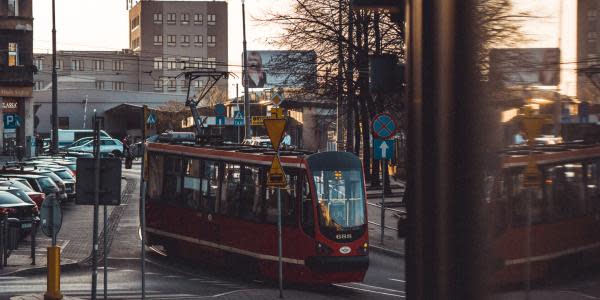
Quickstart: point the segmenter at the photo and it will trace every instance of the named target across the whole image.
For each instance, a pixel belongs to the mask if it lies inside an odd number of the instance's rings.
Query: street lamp
[[[242,6],[243,33],[243,71],[244,95],[244,111],[245,125],[244,123],[245,131],[245,139],[251,139],[250,115],[249,94],[248,87],[247,64],[247,47],[246,36],[245,13],[245,1],[241,0]]]
[[[56,60],[56,39],[55,16],[55,0],[52,0],[52,121],[51,119],[52,127],[52,133],[51,154],[58,154],[58,128],[57,95],[57,83]]]

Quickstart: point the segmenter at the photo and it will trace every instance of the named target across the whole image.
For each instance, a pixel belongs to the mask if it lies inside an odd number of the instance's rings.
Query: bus
[[[596,231],[600,226],[600,145],[562,144],[560,145],[539,145],[534,148],[533,155],[540,172],[539,187],[530,198],[533,199],[530,204],[524,194],[527,190],[523,185],[524,171],[528,164],[529,150],[525,148],[505,151],[502,155],[501,173],[488,188],[489,197],[488,210],[490,223],[489,236],[494,250],[491,259],[494,271],[493,282],[500,286],[522,282],[528,273],[531,281],[539,280],[553,274],[565,274],[565,272],[575,272],[600,261],[600,236]]]
[[[249,266],[267,278],[276,279],[278,258],[277,211],[277,191],[266,186],[268,170],[275,153],[267,148],[247,145],[205,145],[178,143],[167,143],[158,141],[147,146],[146,232],[148,245],[162,247],[168,255],[224,265],[232,264]],[[369,250],[364,175],[360,159],[351,153],[341,152],[310,153],[297,151],[282,151],[280,155],[287,182],[287,188],[281,190],[283,237],[283,277],[286,282],[323,284],[362,281],[369,266]]]

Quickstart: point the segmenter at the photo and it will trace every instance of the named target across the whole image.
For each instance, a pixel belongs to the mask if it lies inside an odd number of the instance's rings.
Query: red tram
[[[277,278],[277,202],[275,190],[266,187],[266,175],[274,153],[254,147],[237,145],[203,146],[192,144],[159,143],[147,145],[148,165],[148,181],[146,197],[146,232],[149,245],[163,245],[168,254],[220,264],[235,262],[249,263],[267,278]],[[350,153],[334,152],[307,154],[301,152],[281,151],[281,159],[287,178],[288,188],[281,191],[282,207],[284,280],[288,282],[311,283],[329,283],[362,281],[369,265],[369,251],[365,191],[362,166],[359,158]]]
[[[494,201],[490,203],[493,219],[491,231],[493,239],[495,273],[494,282],[501,285],[523,281],[526,275],[526,265],[530,264],[530,276],[532,280],[541,279],[548,275],[555,275],[597,262],[600,257],[600,235],[596,231],[600,226],[600,145],[557,145],[538,147],[533,154],[541,173],[540,184],[541,188],[533,198],[532,202],[528,205],[523,194],[523,172],[529,159],[526,151],[505,154],[502,159],[502,175],[496,180]],[[530,232],[531,245],[527,248],[527,233]],[[526,225],[531,222],[531,229]]]

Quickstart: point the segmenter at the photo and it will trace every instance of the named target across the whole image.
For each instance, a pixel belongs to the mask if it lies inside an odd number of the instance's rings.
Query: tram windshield
[[[364,205],[364,197],[362,173],[360,169],[346,169],[344,170],[323,170],[315,171],[313,174],[317,197],[317,207],[319,218],[319,223],[322,229],[341,231],[352,230],[365,224]]]

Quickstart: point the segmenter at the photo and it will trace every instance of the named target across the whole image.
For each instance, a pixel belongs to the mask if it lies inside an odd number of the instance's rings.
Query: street
[[[208,298],[235,299],[274,299],[278,297],[278,289],[276,283],[265,281],[260,278],[252,278],[239,273],[238,270],[210,267],[202,264],[194,264],[174,258],[165,256],[158,252],[148,248],[146,266],[146,299],[191,299]],[[116,228],[113,234],[108,261],[108,299],[141,299],[140,241],[138,219],[140,166],[137,162],[131,170],[123,169],[123,174],[128,182],[135,181],[136,185]],[[301,286],[285,286],[284,291],[285,298],[298,299],[302,298],[313,299],[364,299],[405,298],[404,260],[375,252],[370,252],[370,266],[363,283],[335,284],[321,287]],[[12,296],[30,294],[42,294],[46,288],[46,274],[38,272],[34,275],[22,275],[17,274],[0,277],[0,299],[8,299]],[[64,295],[88,299],[91,295],[91,266],[78,266],[62,272],[61,281],[61,290]],[[103,268],[98,269],[98,297],[103,296]],[[65,211],[65,219],[78,212],[78,206]],[[63,231],[70,230],[91,231],[91,228],[63,228]]]

